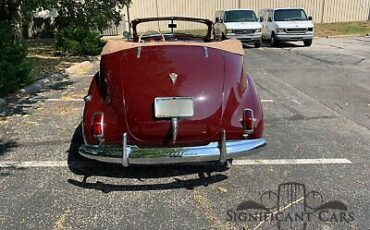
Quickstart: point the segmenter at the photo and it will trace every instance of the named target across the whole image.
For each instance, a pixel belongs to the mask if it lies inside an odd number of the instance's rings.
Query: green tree
[[[101,33],[106,29],[113,24],[118,25],[122,19],[121,15],[121,11],[125,4],[129,4],[131,0],[75,0],[60,0],[58,3],[58,16],[56,22],[58,28],[65,28],[71,26],[79,26],[87,28],[98,31]]]
[[[17,40],[14,40],[12,31],[11,27],[3,22],[0,22],[0,96],[3,96],[31,82],[32,80],[30,77],[31,66],[25,61],[26,54],[27,56],[26,48],[23,43]]]
[[[104,44],[100,40],[99,35],[113,24],[118,25],[122,19],[121,12],[125,4],[129,4],[130,0],[104,0],[106,1],[98,0],[59,0],[58,5],[58,16],[56,19],[56,25],[58,29],[57,38],[57,46],[63,50],[75,55],[95,55],[99,54]]]
[[[27,30],[30,23],[34,14],[39,10],[46,9],[51,9],[56,6],[56,5],[59,0],[0,0],[0,22],[6,23],[12,27],[13,35],[14,39],[19,39],[23,38],[23,35],[27,35]]]
[[[11,26],[12,30],[12,39],[15,40],[21,39],[22,35],[21,28],[21,17],[19,9],[20,9],[21,0],[0,0],[0,23],[6,24]]]

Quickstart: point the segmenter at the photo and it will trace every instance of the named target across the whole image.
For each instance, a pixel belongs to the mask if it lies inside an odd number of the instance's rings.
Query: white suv
[[[304,9],[298,8],[270,8],[268,9],[263,9],[258,12],[259,17],[262,19],[262,37],[271,41],[271,46],[276,46],[279,41],[303,41],[305,46],[311,46],[313,39],[314,24],[312,22],[312,16],[307,17],[307,15]]]
[[[213,33],[214,37],[221,39],[234,38],[239,40],[244,43],[253,43],[256,48],[260,47],[262,41],[261,24],[258,19],[254,11],[250,9],[227,9],[217,11],[215,15],[215,21]]]

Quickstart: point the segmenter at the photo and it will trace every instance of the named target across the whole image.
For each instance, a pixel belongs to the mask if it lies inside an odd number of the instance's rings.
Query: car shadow
[[[6,107],[1,111],[0,112],[0,118],[4,118],[9,117],[15,115],[25,115],[29,113],[28,110],[36,107],[38,106],[36,106],[39,101],[45,99],[41,96],[35,95],[22,95],[11,94],[13,95],[9,95],[6,97],[7,103]]]
[[[301,44],[290,42],[281,42],[276,45],[277,46],[271,46],[271,44],[266,40],[267,41],[263,41],[260,48],[296,48],[305,47],[303,44]],[[242,45],[244,50],[245,49],[260,49],[258,48],[257,48],[252,44],[248,44],[244,43]]]
[[[57,91],[66,90],[68,87],[69,86],[74,84],[76,82],[69,80],[61,82],[57,82],[48,86],[44,87],[47,89],[51,89]]]
[[[244,49],[259,49],[255,47],[254,44],[242,43],[243,50]]]
[[[43,102],[48,98],[38,93],[43,92],[47,92],[51,90],[56,91],[61,91],[66,90],[68,86],[72,85],[76,82],[70,81],[72,80],[68,80],[63,82],[59,81],[48,85],[43,86],[40,92],[35,94],[18,94],[16,93],[10,94],[5,97],[7,104],[4,108],[0,110],[0,118],[4,118],[9,117],[15,115],[25,115],[30,114],[30,110],[39,108],[38,102]]]
[[[299,42],[280,42],[275,46],[273,47],[268,40],[264,40],[262,44],[262,47],[279,48],[296,48],[305,47],[303,43],[301,42],[297,43]]]
[[[0,156],[5,155],[5,153],[9,151],[13,148],[18,147],[18,145],[16,141],[12,140],[2,140],[0,137]]]
[[[179,189],[183,188],[188,189],[193,189],[200,186],[206,186],[220,182],[229,178],[220,171],[216,164],[164,166],[132,166],[125,168],[123,166],[115,164],[109,164],[86,159],[79,155],[78,152],[79,147],[83,144],[82,131],[81,124],[75,129],[68,152],[68,166],[71,172],[84,178],[80,181],[75,179],[68,179],[68,183],[86,189],[93,189],[108,193],[112,191],[133,191],[156,190],[160,190]],[[88,178],[93,176],[126,179],[134,179],[143,183],[144,184],[124,184],[118,185],[100,181],[92,182],[87,182]],[[164,178],[173,178],[173,181],[166,183],[161,183],[150,184],[144,183],[144,179],[157,179],[160,181]],[[190,179],[180,179],[179,176],[190,176]],[[99,179],[104,180],[104,178],[100,178]]]

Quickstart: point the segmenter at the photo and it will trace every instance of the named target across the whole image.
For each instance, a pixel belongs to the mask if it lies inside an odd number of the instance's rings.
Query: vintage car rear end
[[[83,119],[83,131],[85,144],[80,147],[80,154],[88,158],[111,163],[119,163],[125,166],[133,164],[162,164],[218,161],[224,163],[234,158],[244,156],[265,146],[266,142],[262,139],[263,127],[263,115],[260,101],[252,80],[246,73],[243,67],[243,50],[239,41],[234,40],[219,42],[158,42],[144,43],[117,41],[112,41],[107,44],[102,54],[100,72],[94,77],[87,95]]]

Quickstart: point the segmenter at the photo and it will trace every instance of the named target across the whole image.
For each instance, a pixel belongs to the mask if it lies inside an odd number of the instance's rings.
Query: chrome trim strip
[[[142,47],[139,46],[137,49],[137,58],[138,60],[141,56],[141,53]]]
[[[84,108],[82,116],[81,128],[83,140],[85,145],[86,143],[87,145],[87,141],[85,132],[84,130],[85,124],[84,120],[85,122],[85,118],[86,112],[85,114],[86,110],[86,103],[85,101]]]
[[[85,102],[86,103],[91,101],[92,97],[91,95],[87,95],[83,97],[83,99]]]
[[[204,47],[205,58],[208,58],[209,56],[208,51],[208,47],[204,46],[203,49]]]
[[[122,151],[122,164],[124,167],[128,167],[129,166],[128,159],[127,143],[127,133],[124,133],[122,139],[123,139],[122,142],[123,146]]]
[[[141,164],[147,165],[160,164],[168,164],[185,163],[202,162],[226,160],[246,156],[261,150],[266,146],[266,141],[263,139],[252,139],[248,140],[226,141],[225,140],[224,145],[220,150],[220,142],[213,142],[207,145],[203,146],[172,148],[139,148],[136,146],[125,145],[125,150],[120,147],[105,147],[86,145],[82,145],[79,150],[79,153],[86,158],[109,163],[115,163],[124,165]],[[224,153],[221,153],[221,149],[224,149]],[[128,160],[124,164],[124,159]],[[123,142],[125,142],[125,138],[123,138]],[[126,153],[125,157],[122,153]]]

